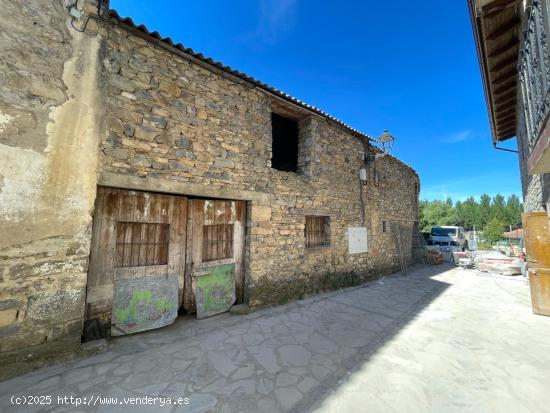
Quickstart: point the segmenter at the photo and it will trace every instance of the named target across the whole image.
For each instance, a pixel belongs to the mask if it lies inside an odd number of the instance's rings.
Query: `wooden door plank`
[[[193,238],[194,218],[195,200],[187,199],[187,225],[186,238],[185,261],[184,281],[183,304],[184,309],[189,312],[193,312],[193,295],[191,277],[193,262],[192,249],[191,247]]]
[[[173,217],[170,234],[169,255],[168,270],[170,274],[175,274],[178,279],[178,303],[181,307],[183,303],[185,262],[186,229],[187,221],[187,199],[184,197],[173,197],[174,206],[172,212]]]
[[[121,199],[117,190],[110,188],[106,188],[103,216],[101,240],[99,248],[99,253],[101,256],[101,265],[99,277],[97,285],[104,285],[113,283],[114,276],[113,272],[114,264],[114,252],[116,240],[116,225],[118,210],[120,206]]]
[[[246,214],[246,205],[244,201],[235,201],[235,218],[233,230],[233,255],[235,262],[235,281],[236,303],[238,304],[243,302],[244,298],[244,289],[245,285],[244,272],[244,256],[245,250],[244,246],[245,242]]]
[[[105,192],[103,188],[99,187],[97,190],[97,194],[95,203],[94,214],[92,224],[92,233],[91,248],[89,269],[88,284],[89,287],[99,285],[97,284],[99,273],[99,266],[101,261],[101,257],[99,253],[99,249],[101,238],[101,231],[103,222],[104,196]]]

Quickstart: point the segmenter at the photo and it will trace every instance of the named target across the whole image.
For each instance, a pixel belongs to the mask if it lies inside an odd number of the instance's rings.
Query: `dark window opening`
[[[385,233],[386,231],[386,221],[382,221],[382,232]]]
[[[161,265],[166,265],[168,261],[169,239],[169,225],[158,223],[117,222],[116,229],[116,242],[115,267],[131,267]]]
[[[202,260],[203,262],[219,260],[233,257],[233,242],[234,224],[216,224],[214,225],[203,225],[203,231]]]
[[[305,227],[305,244],[306,248],[321,246],[326,246],[330,245],[330,218],[327,216],[306,216]]]
[[[272,168],[282,171],[293,172],[297,172],[298,152],[298,122],[274,113],[272,113]]]

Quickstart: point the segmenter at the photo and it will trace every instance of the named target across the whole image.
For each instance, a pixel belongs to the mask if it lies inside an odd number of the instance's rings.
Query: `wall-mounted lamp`
[[[374,161],[378,158],[387,155],[393,149],[393,145],[395,141],[395,137],[393,137],[387,130],[378,138],[372,139],[380,145],[379,149],[381,149],[382,153],[368,154],[368,145],[364,148],[366,149],[365,162],[367,164],[370,162]]]
[[[389,153],[392,150],[395,139],[389,132],[388,130],[385,130],[382,135],[382,136],[377,139],[376,141],[381,144],[383,153],[384,155]]]

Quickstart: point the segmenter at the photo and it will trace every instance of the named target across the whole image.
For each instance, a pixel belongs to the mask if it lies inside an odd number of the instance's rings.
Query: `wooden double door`
[[[244,252],[245,204],[241,201],[194,199],[182,196],[100,187],[96,201],[87,289],[86,320],[98,319],[111,324],[111,335],[122,335],[161,327],[173,323],[181,308],[202,318],[226,311],[234,304],[243,301],[244,287],[243,257]]]

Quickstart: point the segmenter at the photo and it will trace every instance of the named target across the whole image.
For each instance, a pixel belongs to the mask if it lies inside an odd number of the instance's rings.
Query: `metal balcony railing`
[[[549,114],[550,104],[550,62],[547,37],[549,30],[550,0],[533,0],[528,12],[528,18],[524,33],[523,47],[520,53],[519,72],[524,114],[528,140],[529,155],[536,145],[542,131],[543,126]]]

